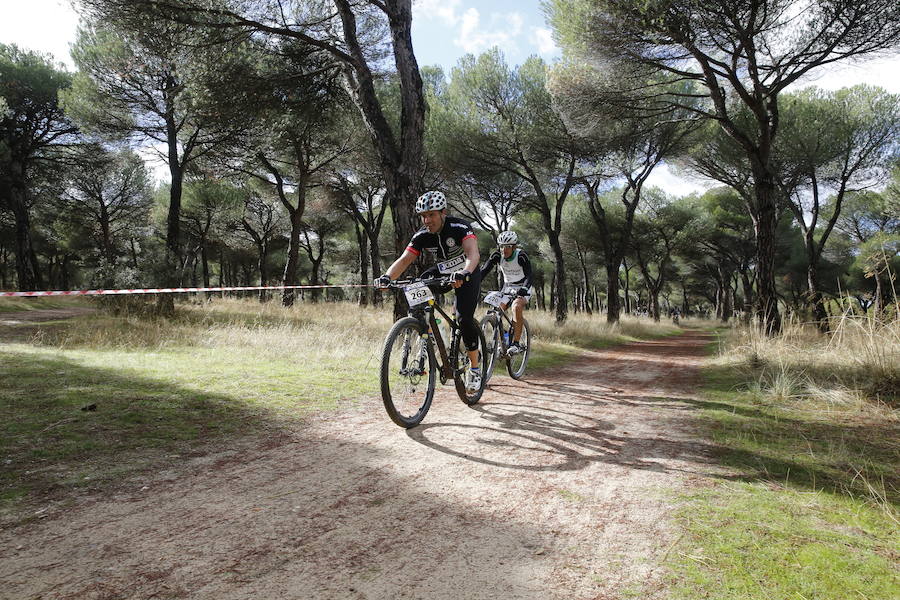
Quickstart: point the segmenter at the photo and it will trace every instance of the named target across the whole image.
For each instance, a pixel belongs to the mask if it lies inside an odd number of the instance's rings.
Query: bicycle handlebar
[[[428,286],[435,285],[448,285],[454,282],[453,274],[451,275],[438,277],[421,279],[422,278],[416,278],[400,280],[400,279],[391,281],[387,288],[379,288],[375,285],[376,289],[382,289],[401,288],[416,283],[423,283]],[[465,281],[469,281],[471,277],[467,275]]]

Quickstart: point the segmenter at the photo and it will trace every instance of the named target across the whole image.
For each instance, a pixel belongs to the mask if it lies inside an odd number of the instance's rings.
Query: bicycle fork
[[[412,357],[412,361],[410,361],[410,355],[412,348],[414,338],[408,331],[404,342],[401,364],[400,375],[406,377],[420,376],[427,373],[426,367],[426,363],[428,359],[428,347],[427,340],[422,340],[417,357]]]

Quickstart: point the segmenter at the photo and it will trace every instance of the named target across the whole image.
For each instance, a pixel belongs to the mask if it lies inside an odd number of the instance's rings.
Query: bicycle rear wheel
[[[486,386],[494,370],[499,352],[500,344],[499,339],[500,331],[498,325],[498,319],[491,315],[485,315],[480,322],[480,326],[485,342],[485,351],[487,355],[487,366],[484,372],[484,385]]]
[[[468,353],[462,341],[462,335],[456,335],[451,347],[450,357],[456,356],[456,363],[453,368],[454,381],[459,398],[468,405],[473,405],[479,401],[483,393],[486,383],[484,376],[486,372],[488,357],[484,335],[479,327],[478,332],[478,364],[481,370],[482,376],[481,384],[477,390],[471,392],[466,389],[466,379],[471,366]]]
[[[507,357],[506,362],[508,373],[514,379],[520,379],[525,371],[530,353],[530,347],[531,343],[530,332],[527,320],[523,319],[523,324],[522,331],[519,342],[523,349],[521,352]]]
[[[397,321],[392,327],[385,340],[381,358],[380,377],[382,399],[386,410],[391,419],[399,426],[409,428],[418,424],[423,420],[431,405],[435,386],[435,371],[433,357],[422,324],[414,317],[407,317]]]

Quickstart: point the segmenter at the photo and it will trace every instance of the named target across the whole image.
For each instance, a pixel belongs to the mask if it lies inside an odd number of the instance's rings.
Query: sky
[[[440,65],[448,75],[460,57],[468,53],[478,54],[494,46],[500,47],[510,65],[519,64],[534,53],[551,62],[560,56],[542,12],[540,0],[413,0],[413,44],[420,65]],[[0,0],[0,43],[14,43],[26,49],[50,53],[70,70],[75,70],[68,49],[75,38],[78,16],[71,6],[71,0]],[[900,93],[900,57],[871,60],[862,64],[846,65],[821,70],[804,83],[830,89],[864,83],[880,85],[892,93]],[[675,196],[702,190],[711,185],[675,174],[665,166],[656,170],[649,183]]]

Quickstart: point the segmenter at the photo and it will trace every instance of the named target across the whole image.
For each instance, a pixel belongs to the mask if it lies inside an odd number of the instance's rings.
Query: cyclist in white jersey
[[[481,276],[482,282],[495,266],[498,266],[503,276],[504,284],[504,289],[516,288],[515,293],[504,296],[504,302],[500,305],[505,311],[511,300],[512,304],[514,326],[513,339],[509,349],[509,354],[517,354],[524,350],[520,344],[524,309],[532,294],[532,268],[526,253],[518,245],[518,235],[512,231],[504,231],[498,237],[499,250],[492,253],[489,259],[481,268]]]

